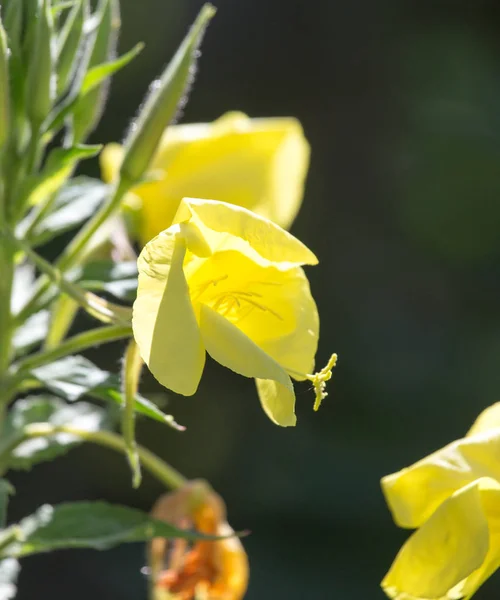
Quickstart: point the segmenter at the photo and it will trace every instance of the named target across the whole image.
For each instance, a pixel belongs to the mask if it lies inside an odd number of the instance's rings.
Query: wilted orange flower
[[[200,597],[204,600],[241,600],[246,592],[249,574],[248,559],[240,540],[236,536],[216,541],[201,540],[191,543],[184,539],[168,540],[159,537],[152,541],[150,549],[150,567],[155,600],[196,600]],[[161,496],[152,509],[153,516],[182,528],[194,529],[201,533],[218,536],[227,536],[235,533],[226,521],[226,510],[224,502],[204,481],[195,480],[186,484],[182,489]]]

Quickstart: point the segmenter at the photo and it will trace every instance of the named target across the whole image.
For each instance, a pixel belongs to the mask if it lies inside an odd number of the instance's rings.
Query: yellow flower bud
[[[182,197],[212,198],[242,206],[270,219],[287,230],[296,216],[302,202],[304,183],[308,168],[310,151],[300,123],[295,118],[274,118],[252,119],[241,113],[231,112],[212,123],[182,125],[169,127],[165,132],[149,170],[149,181],[134,188],[134,195],[141,200],[138,236],[143,245],[164,229],[170,227]],[[101,155],[102,176],[108,182],[116,178],[124,152],[119,145],[113,144],[106,147]]]
[[[381,585],[389,597],[399,600],[453,600],[464,597],[469,599],[500,565],[500,465],[498,459],[500,455],[500,402],[483,411],[467,435],[405,469],[383,478],[382,487],[396,523],[402,527],[418,529],[405,543]]]
[[[139,279],[138,292],[133,311],[133,331],[143,359],[160,383],[180,394],[191,395],[195,393],[203,371],[206,351],[219,363],[244,376],[255,378],[262,406],[271,420],[282,426],[295,426],[295,396],[291,378],[313,382],[317,395],[317,404],[325,395],[324,387],[337,356],[317,375],[312,375],[319,331],[319,317],[302,264],[317,264],[316,256],[297,239],[270,221],[241,207],[211,200],[183,199],[173,225],[152,240],[144,247],[138,260]]]
[[[201,597],[213,600],[241,600],[247,588],[249,575],[248,559],[240,540],[236,536],[218,541],[197,541],[190,547],[186,540],[178,539],[171,542],[161,538],[154,539],[150,547],[150,567],[155,600],[194,600]],[[226,509],[223,501],[204,481],[196,480],[186,484],[182,489],[162,496],[153,507],[152,516],[183,528],[189,528],[208,535],[221,536],[229,536],[234,532],[226,521]]]

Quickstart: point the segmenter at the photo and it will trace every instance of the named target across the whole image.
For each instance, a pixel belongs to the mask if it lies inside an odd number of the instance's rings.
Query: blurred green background
[[[277,429],[262,413],[252,383],[210,362],[195,398],[168,396],[147,375],[143,389],[161,396],[188,431],[181,435],[152,422],[140,421],[138,438],[190,477],[205,476],[225,498],[233,527],[253,531],[244,541],[252,562],[248,600],[383,599],[378,584],[407,534],[393,524],[380,491],[379,478],[414,461],[463,434],[481,409],[500,398],[500,3],[492,1],[398,0],[217,0],[218,13],[207,33],[192,95],[182,117],[183,122],[212,120],[228,110],[242,110],[253,116],[297,115],[313,148],[304,206],[292,231],[320,256],[320,265],[308,271],[322,320],[318,365],[336,350],[340,359],[320,413],[312,412],[313,394],[304,386],[298,389],[298,426],[294,429]],[[121,139],[151,80],[163,69],[202,3],[197,0],[122,0],[122,52],[144,39],[147,50],[114,80],[107,112],[92,140],[103,143]],[[129,472],[122,456],[88,446],[72,451],[67,457],[12,478],[17,490],[10,517],[20,518],[45,502],[99,498],[148,509],[162,490],[148,475],[138,492],[131,489]],[[19,598],[144,600],[146,582],[142,573],[144,546],[131,545],[106,553],[75,551],[25,559]],[[109,369],[119,369],[120,346],[89,354]],[[499,597],[499,573],[476,596],[485,600]]]

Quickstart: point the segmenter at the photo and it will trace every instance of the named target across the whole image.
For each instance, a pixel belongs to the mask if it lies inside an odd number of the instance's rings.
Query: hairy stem
[[[127,348],[124,359],[122,379],[124,383],[124,391],[125,405],[122,418],[122,433],[125,444],[127,456],[133,475],[133,484],[134,488],[139,488],[141,481],[141,477],[140,464],[135,437],[135,399],[139,385],[143,362],[139,352],[138,347],[134,339],[131,339]]]

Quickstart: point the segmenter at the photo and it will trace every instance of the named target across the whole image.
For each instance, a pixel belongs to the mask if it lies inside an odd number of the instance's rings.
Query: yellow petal
[[[396,523],[402,527],[417,527],[427,520],[441,503],[458,489],[482,476],[486,476],[500,480],[500,429],[482,433],[456,441],[407,468],[381,479],[383,491]]]
[[[282,142],[279,150],[275,154],[270,194],[271,202],[263,202],[252,209],[267,217],[285,229],[289,229],[293,222],[301,206],[304,190],[304,182],[308,171],[310,152],[310,148],[303,134],[302,128],[299,122],[293,119],[283,119],[287,124],[287,133]]]
[[[99,158],[102,176],[103,180],[107,183],[110,183],[116,179],[123,159],[124,152],[122,146],[116,143],[110,143],[105,146],[100,154]]]
[[[184,395],[193,395],[198,386],[205,363],[205,352],[196,318],[192,307],[188,288],[183,269],[183,262],[186,250],[183,239],[174,234],[163,234],[154,239],[145,246],[138,260],[139,276],[138,294],[133,309],[133,331],[143,359],[153,374],[165,387]]]
[[[262,407],[269,418],[275,423],[284,427],[296,425],[295,406],[295,395],[292,389],[283,385],[276,381],[265,379],[256,379],[256,384],[259,397]]]
[[[218,570],[213,587],[217,590],[223,590],[226,594],[227,600],[241,600],[244,596],[248,586],[249,574],[249,569],[248,558],[240,539],[234,535],[234,530],[226,523],[222,523],[218,529],[217,534],[221,536],[233,536],[215,543],[214,548],[215,560]]]
[[[470,598],[479,588],[500,566],[500,483],[489,478],[483,478],[477,482],[477,486],[480,491],[482,504],[484,512],[488,521],[489,535],[489,547],[488,552],[479,569],[475,571],[454,590],[462,597]]]
[[[213,200],[205,200],[190,198],[184,198],[180,204],[173,223],[190,223],[197,228],[212,252],[230,250],[238,250],[255,260],[255,253],[266,261],[287,267],[306,264],[315,265],[318,261],[316,256],[299,240],[267,219],[259,216],[244,208]]]
[[[500,402],[498,402],[485,409],[478,417],[469,431],[466,436],[470,436],[497,428],[500,428]]]
[[[289,376],[278,363],[261,349],[247,336],[228,320],[206,305],[202,305],[200,312],[200,327],[205,347],[207,351],[217,362],[239,374],[247,377],[270,380],[274,380],[289,390],[289,394],[293,394],[293,387]],[[279,408],[275,407],[272,411],[273,420],[281,425],[289,425],[294,417],[293,404],[288,397],[282,396],[287,404]]]
[[[400,600],[422,600],[448,598],[454,598],[449,592],[481,566],[487,555],[489,544],[488,523],[482,506],[480,492],[476,482],[461,489],[443,503],[429,519],[406,542],[397,556],[390,570],[382,582],[382,587],[390,597]]]

